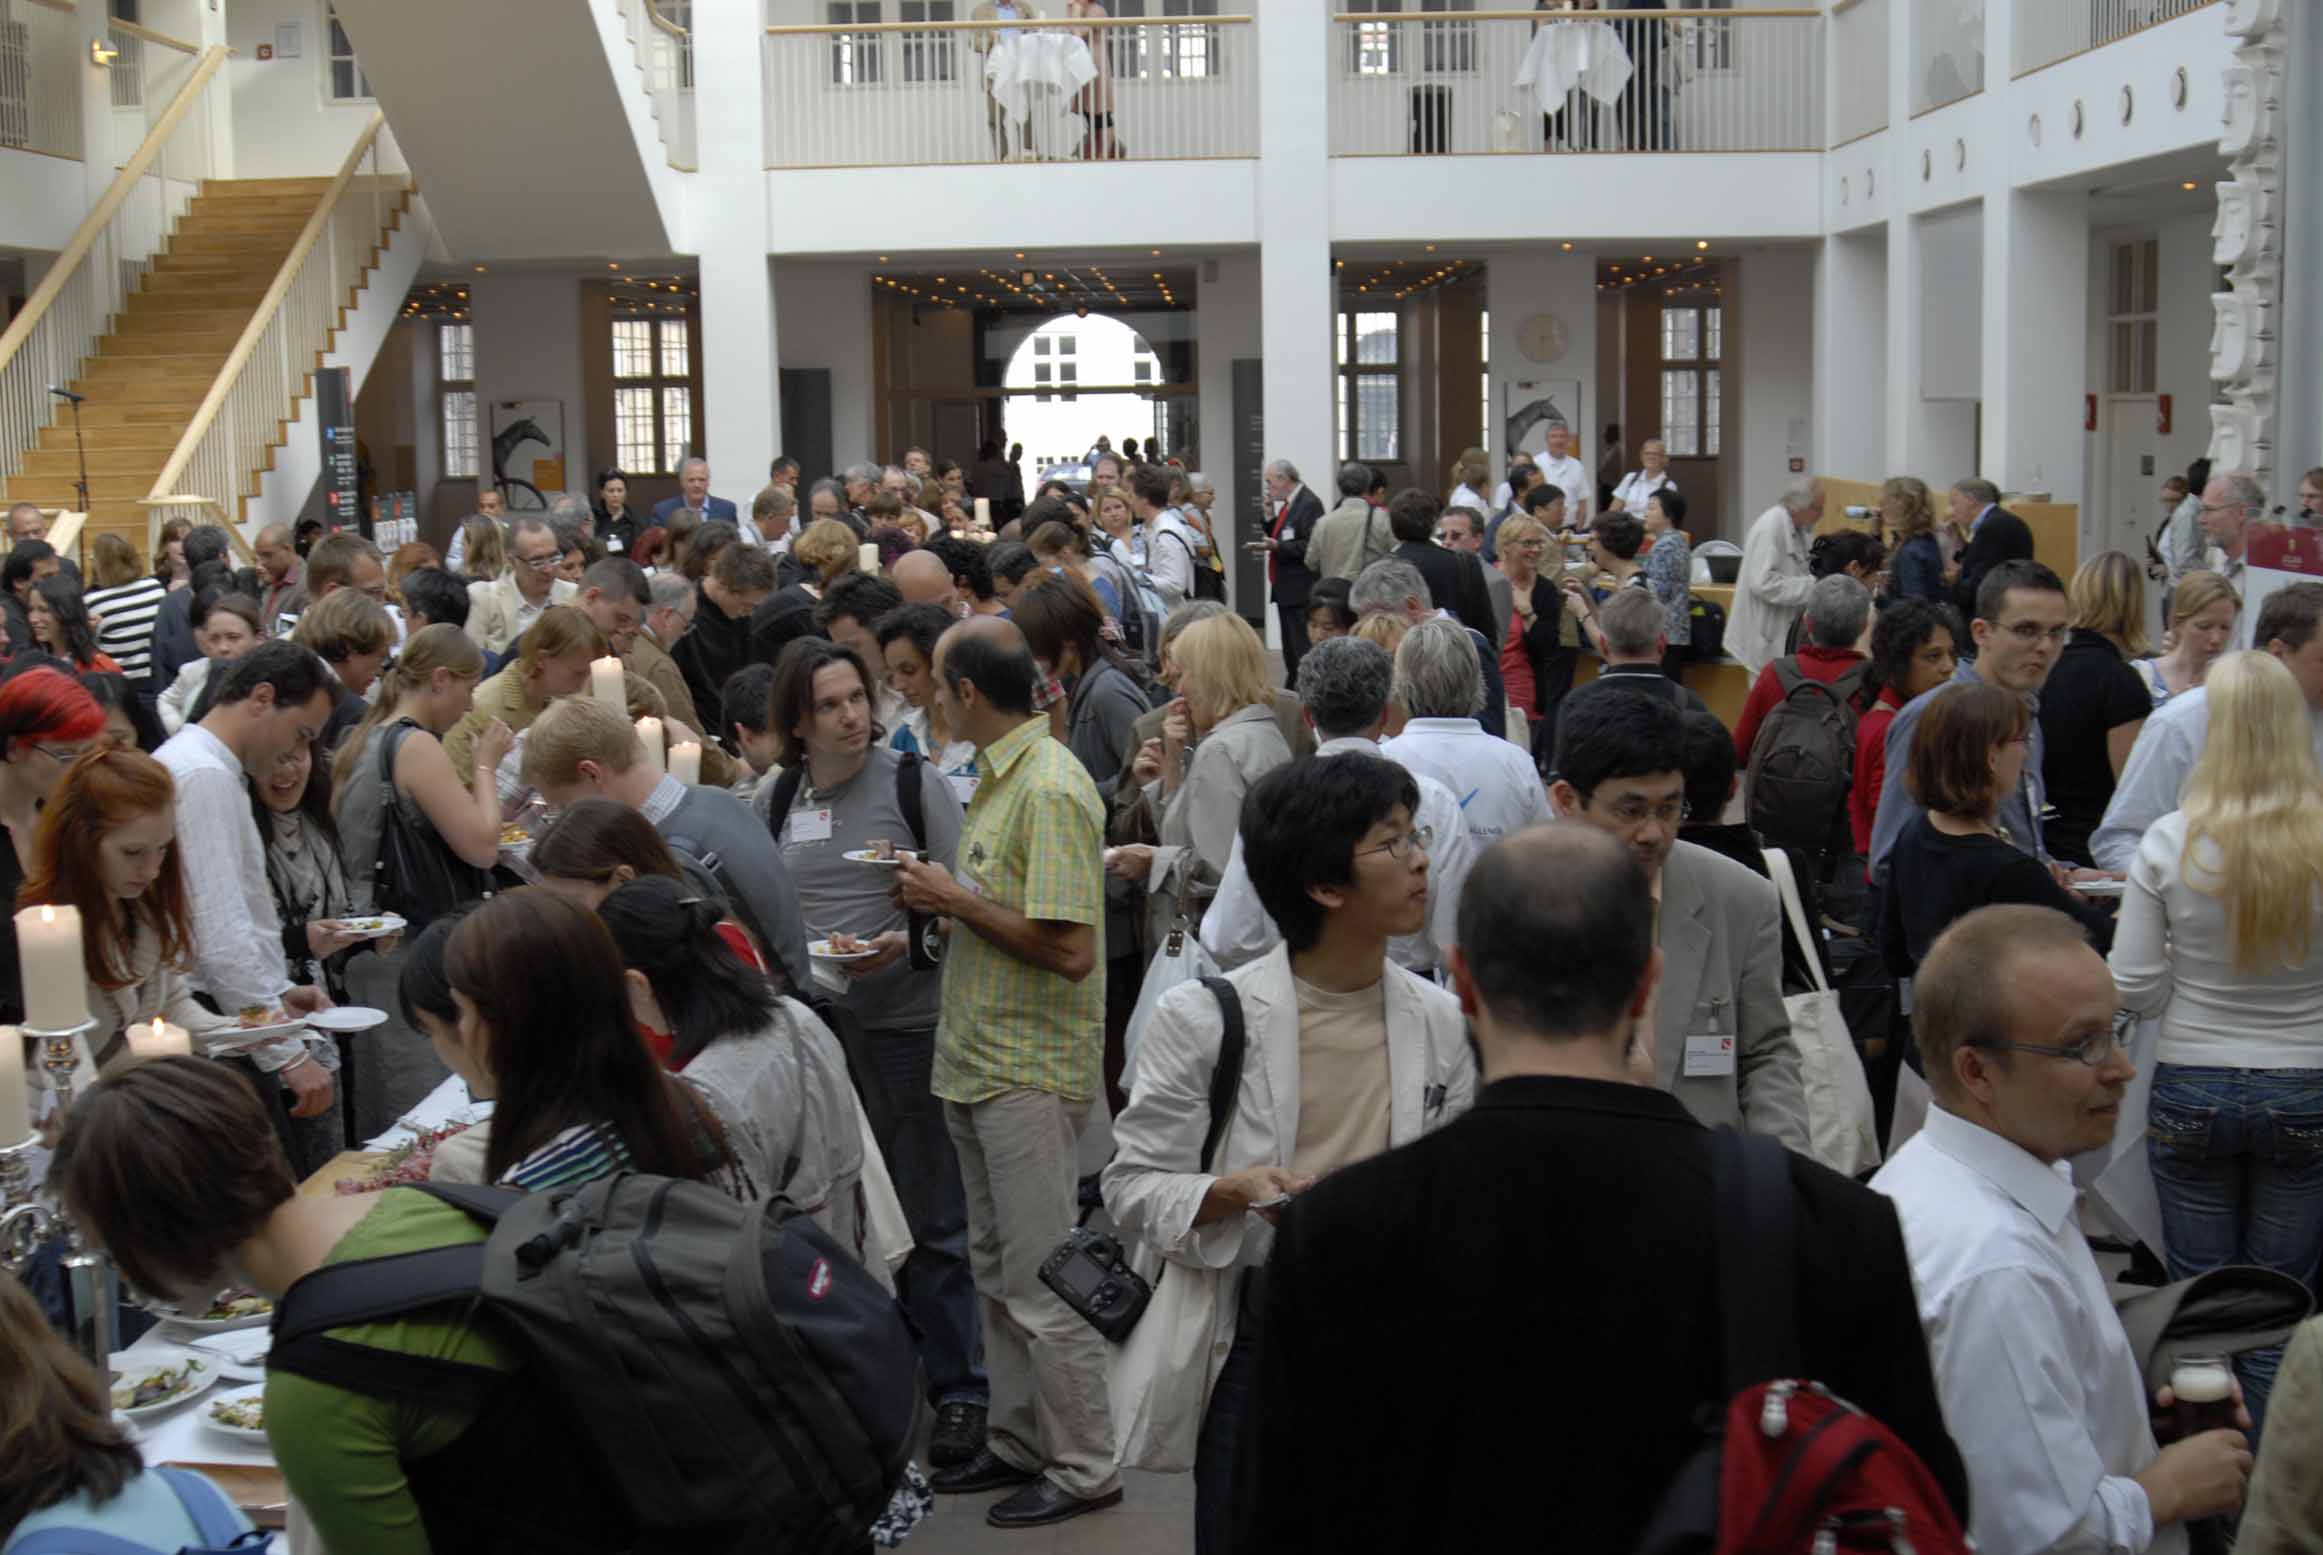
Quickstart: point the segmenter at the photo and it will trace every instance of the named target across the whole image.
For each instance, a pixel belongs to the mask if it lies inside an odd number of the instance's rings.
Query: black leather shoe
[[[1073,1496],[1044,1476],[991,1506],[987,1512],[987,1523],[997,1528],[1018,1528],[1048,1525],[1118,1505],[1123,1501],[1123,1491],[1118,1488],[1103,1496],[1088,1499]]]
[[[928,1452],[929,1460],[939,1469],[966,1464],[985,1444],[987,1411],[985,1406],[963,1401],[956,1401],[939,1406]]]
[[[1040,1478],[1035,1472],[1018,1468],[992,1452],[989,1447],[979,1447],[966,1461],[936,1473],[930,1480],[932,1488],[941,1494],[972,1493],[1026,1485]]]

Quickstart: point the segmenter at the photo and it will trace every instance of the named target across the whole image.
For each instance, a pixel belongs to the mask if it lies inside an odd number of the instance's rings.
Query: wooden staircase
[[[88,533],[121,532],[143,551],[149,529],[144,500],[333,179],[206,180],[118,318],[70,387],[88,397],[80,412],[91,488]],[[59,417],[42,431],[16,474],[0,485],[8,503],[29,500],[48,508],[77,507],[77,465],[69,407],[60,406]],[[341,322],[354,291],[341,300]]]

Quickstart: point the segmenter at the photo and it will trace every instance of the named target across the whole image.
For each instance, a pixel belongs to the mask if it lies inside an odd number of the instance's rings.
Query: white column
[[[2082,500],[2086,443],[2083,422],[2087,350],[2088,218],[2085,192],[2017,190],[1991,193],[1985,201],[1983,227],[1982,379],[1983,427],[1981,474],[2007,490],[2047,491],[2060,504]]]
[[[1885,318],[1886,370],[1890,388],[1883,398],[1886,423],[1884,445],[1889,474],[1918,473],[1929,449],[1924,393],[1923,314],[1920,280],[1924,265],[1918,219],[1907,211],[1889,218],[1884,290],[1888,301]]]
[[[1319,3],[1268,7],[1260,52],[1259,268],[1265,441],[1268,458],[1288,458],[1306,474],[1334,468],[1333,313],[1335,292],[1330,273],[1328,114],[1317,110],[1317,63],[1330,61],[1330,8]],[[1229,426],[1207,431],[1205,440],[1233,434]]]
[[[1862,480],[1882,480],[1889,474],[1887,404],[1894,387],[1888,372],[1888,267],[1880,232],[1827,236],[1822,243],[1814,285],[1815,307],[1813,393],[1813,468],[1827,474]]]
[[[743,506],[763,482],[779,436],[778,353],[764,152],[762,53],[765,41],[757,6],[715,5],[692,8],[698,172],[693,176],[687,217],[701,282],[703,404],[699,433],[712,464],[715,492]],[[835,449],[843,463],[868,451]]]
[[[105,0],[78,0],[76,15],[81,41],[75,59],[82,78],[81,109],[84,210],[96,207],[118,173],[117,164],[134,150],[134,143],[116,148],[109,68],[95,63],[89,51],[92,41],[107,38],[110,16]]]

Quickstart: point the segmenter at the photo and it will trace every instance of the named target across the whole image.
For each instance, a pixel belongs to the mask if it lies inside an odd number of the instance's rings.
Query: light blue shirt
[[[2148,826],[2179,807],[2183,789],[2203,748],[2208,728],[2207,687],[2194,687],[2167,700],[2144,722],[2102,821],[2091,837],[2091,855],[2099,869],[2126,874]],[[2309,709],[2311,744],[2319,763],[2323,763],[2323,716]]]

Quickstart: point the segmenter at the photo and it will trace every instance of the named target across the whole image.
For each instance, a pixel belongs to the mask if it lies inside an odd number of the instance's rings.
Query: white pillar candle
[[[697,742],[683,741],[671,747],[668,754],[668,773],[683,784],[694,785],[701,781],[702,746]]]
[[[172,1056],[192,1056],[190,1033],[185,1028],[157,1019],[148,1024],[130,1024],[125,1033],[131,1056],[139,1060]]]
[[[646,716],[638,719],[635,726],[646,759],[656,771],[666,770],[664,725],[658,717]]]
[[[20,954],[27,1028],[37,1031],[71,1030],[89,1020],[80,912],[72,906],[42,905],[24,909],[15,915]]]
[[[616,657],[609,656],[592,660],[590,675],[591,691],[594,699],[617,714],[626,714],[626,701],[622,661]]]
[[[991,506],[990,499],[977,496],[974,500],[974,518],[978,528],[989,528],[991,524]]]
[[[877,544],[869,542],[859,543],[858,554],[858,570],[868,575],[877,575],[881,573],[880,550]]]
[[[24,1043],[20,1028],[0,1025],[0,1146],[14,1146],[32,1137],[27,1098],[28,1082]]]

